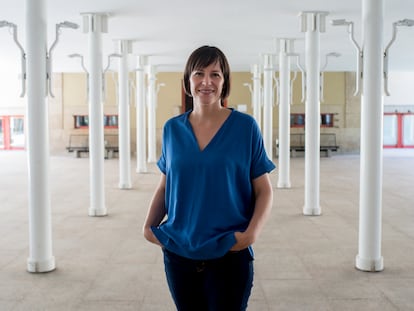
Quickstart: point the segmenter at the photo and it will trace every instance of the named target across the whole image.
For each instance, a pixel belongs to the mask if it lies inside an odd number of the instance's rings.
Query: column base
[[[119,188],[122,189],[128,190],[132,188],[132,185],[129,183],[124,183],[120,182],[119,184]]]
[[[98,208],[90,208],[88,212],[88,215],[92,217],[93,217],[97,216],[95,217],[107,216],[107,210],[104,206],[104,208],[96,209]]]
[[[305,206],[303,209],[303,214],[306,216],[317,216],[321,215],[321,209],[320,207],[314,208],[309,208]]]
[[[288,180],[287,182],[278,182],[277,187],[278,188],[291,188],[291,184]]]
[[[380,258],[376,259],[367,259],[361,258],[358,254],[356,257],[356,264],[355,266],[358,270],[370,272],[378,272],[383,270],[384,268],[383,259],[382,255]]]
[[[46,260],[40,261],[35,260],[30,258],[28,258],[27,263],[27,271],[31,273],[41,273],[50,272],[56,269],[55,259],[56,258],[52,256],[52,257]]]
[[[145,168],[137,168],[136,171],[136,173],[146,173],[149,171]]]

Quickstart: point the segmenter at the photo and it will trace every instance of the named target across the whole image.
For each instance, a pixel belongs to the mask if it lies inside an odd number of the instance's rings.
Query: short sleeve
[[[262,136],[255,120],[252,124],[252,158],[250,174],[252,180],[266,173],[270,172],[276,168],[275,164],[268,158],[264,145]]]
[[[158,161],[157,160],[157,165],[160,170],[163,174],[166,174],[166,146],[167,142],[166,135],[167,129],[166,131],[166,126],[164,126],[163,131],[162,138],[162,142],[161,155]]]

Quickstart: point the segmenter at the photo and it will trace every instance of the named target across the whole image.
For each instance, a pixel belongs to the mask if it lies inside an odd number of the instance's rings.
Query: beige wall
[[[182,73],[173,73],[170,72],[166,73],[161,73],[157,74],[157,83],[163,83],[166,85],[159,88],[158,97],[157,116],[156,114],[157,121],[156,123],[157,129],[162,129],[163,125],[168,119],[177,114],[181,113],[182,93],[181,89],[182,87]]]
[[[358,152],[359,146],[359,98],[352,97],[354,76],[350,73],[338,72],[327,72],[324,79],[324,100],[321,104],[321,113],[335,113],[335,128],[322,128],[320,132],[333,132],[337,134],[337,142],[341,147],[341,152]],[[51,121],[51,146],[53,151],[64,150],[71,133],[87,133],[87,130],[74,129],[74,115],[88,114],[88,104],[86,78],[85,73],[64,73],[56,75],[55,84],[55,94],[58,94],[49,109]],[[181,113],[182,93],[182,72],[162,72],[157,74],[157,83],[166,84],[160,87],[158,94],[157,119],[157,149],[159,153],[162,128],[164,123],[173,116]],[[231,79],[231,91],[228,101],[228,107],[236,108],[240,105],[246,105],[248,114],[252,114],[251,95],[248,87],[244,86],[245,83],[252,83],[251,74],[247,72],[233,72]],[[106,73],[106,99],[104,103],[104,114],[118,114],[116,82],[116,74]],[[298,74],[293,84],[293,101],[291,107],[291,113],[305,113],[305,105],[301,101],[302,94],[301,89],[301,74]],[[136,125],[136,115],[134,91],[132,88],[130,102],[131,136],[131,150],[135,153]],[[276,104],[273,111],[274,139],[278,136],[278,108]],[[135,74],[130,74],[130,81],[134,84]],[[293,132],[304,132],[303,128],[290,130]],[[117,130],[104,130],[108,133],[118,132]]]
[[[248,87],[244,86],[245,82],[246,83],[252,84],[252,75],[247,72],[233,72],[231,78],[231,84],[230,95],[228,99],[228,107],[237,109],[237,105],[247,105],[247,113],[252,115],[253,113],[251,97],[251,94]]]

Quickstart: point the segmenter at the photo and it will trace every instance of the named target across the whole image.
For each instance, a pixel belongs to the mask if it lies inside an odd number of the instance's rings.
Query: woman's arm
[[[246,231],[242,232],[235,232],[236,244],[230,250],[235,251],[241,250],[246,248],[255,242],[261,232],[263,228],[265,223],[269,216],[272,208],[273,198],[273,192],[269,176],[267,173],[253,180],[253,187],[255,195],[255,208],[251,219]]]
[[[144,236],[148,241],[161,246],[161,244],[156,237],[152,231],[150,226],[158,226],[164,218],[166,214],[165,209],[165,193],[166,175],[162,174],[158,185],[155,191],[152,199],[150,205],[143,227],[143,232]]]

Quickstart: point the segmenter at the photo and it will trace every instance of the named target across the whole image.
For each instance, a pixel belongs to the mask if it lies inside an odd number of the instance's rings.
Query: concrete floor
[[[75,159],[71,153],[50,157],[52,219],[53,225],[53,253],[56,258],[57,269],[51,273],[33,274],[26,272],[26,260],[28,256],[28,213],[26,152],[3,152],[0,158],[0,310],[113,310],[166,311],[175,310],[165,282],[161,253],[158,248],[146,242],[141,235],[141,228],[150,198],[159,177],[156,166],[151,165],[147,174],[133,174],[133,190],[118,190],[118,159],[105,160],[105,186],[108,217],[87,217],[89,205],[89,160],[85,158]],[[359,156],[338,156],[321,159],[321,205],[323,216],[302,216],[304,189],[304,158],[291,159],[291,189],[277,189],[277,171],[271,175],[274,187],[274,208],[271,218],[258,242],[254,246],[256,252],[254,289],[249,304],[249,311],[298,310],[383,310],[414,310],[414,153],[402,155],[386,152],[384,158],[383,203],[383,254],[385,270],[377,273],[362,272],[353,268],[358,244]]]

